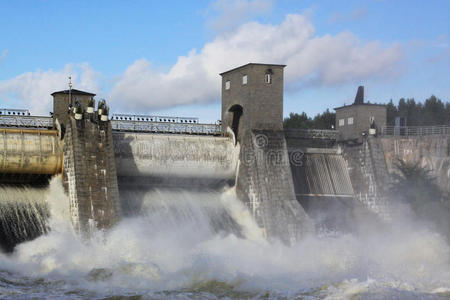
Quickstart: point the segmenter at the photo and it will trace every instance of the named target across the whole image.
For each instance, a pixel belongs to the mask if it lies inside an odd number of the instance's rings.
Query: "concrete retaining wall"
[[[450,194],[450,137],[437,135],[433,136],[399,137],[400,136],[390,137],[383,137],[379,138],[383,149],[388,171],[390,173],[398,173],[397,164],[399,159],[409,163],[414,164],[418,163],[422,167],[430,171],[430,175],[435,178],[436,182],[444,193]]]
[[[239,168],[236,188],[239,198],[248,206],[259,226],[264,229],[269,239],[278,238],[289,244],[294,242],[306,233],[314,230],[312,223],[295,196],[293,179],[290,167],[290,161],[283,131],[266,131],[249,131],[242,139]]]
[[[64,149],[64,171],[63,175],[65,188],[69,196],[71,217],[75,230],[83,234],[89,234],[95,226],[101,229],[110,227],[120,218],[120,206],[114,157],[110,122],[94,123],[88,120],[75,121],[71,116],[67,124]]]

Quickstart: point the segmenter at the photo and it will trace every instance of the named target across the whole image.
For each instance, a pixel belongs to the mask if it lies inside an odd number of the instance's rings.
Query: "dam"
[[[353,104],[337,108],[336,130],[310,130],[284,129],[282,124],[283,114],[284,65],[250,63],[222,73],[222,120],[215,124],[204,124],[195,118],[117,114],[112,115],[105,100],[95,101],[95,94],[70,88],[53,93],[53,112],[51,117],[34,116],[23,110],[3,110],[0,116],[0,183],[4,187],[17,189],[18,202],[8,199],[1,203],[0,236],[2,247],[9,252],[16,245],[46,232],[45,218],[48,213],[42,200],[32,202],[20,189],[24,186],[40,189],[53,176],[60,176],[69,201],[70,216],[74,231],[87,238],[96,230],[106,230],[113,227],[122,217],[132,215],[142,207],[147,193],[156,189],[174,190],[219,191],[230,187],[268,240],[280,240],[287,244],[292,244],[315,231],[328,227],[349,227],[348,221],[357,210],[364,210],[387,222],[391,219],[388,192],[392,176],[398,172],[395,162],[400,159],[427,167],[437,179],[439,187],[448,194],[450,171],[450,128],[446,126],[418,130],[391,128],[386,125],[386,106],[364,103],[363,89],[359,90]],[[236,223],[226,221],[230,230],[235,232]],[[337,216],[326,211],[340,212]],[[217,218],[224,213],[216,211]]]

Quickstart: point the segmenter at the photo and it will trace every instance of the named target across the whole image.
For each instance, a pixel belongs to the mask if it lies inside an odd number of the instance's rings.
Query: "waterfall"
[[[45,201],[46,189],[44,188],[26,187],[4,186],[0,188],[0,244],[4,251],[12,251],[16,244],[33,239],[47,231],[46,221],[49,216],[49,211]]]

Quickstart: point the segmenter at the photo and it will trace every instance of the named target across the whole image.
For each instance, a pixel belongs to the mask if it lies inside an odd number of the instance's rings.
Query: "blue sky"
[[[386,0],[362,1],[281,1],[257,0],[170,1],[0,1],[0,107],[29,108],[36,114],[47,114],[51,109],[51,92],[67,88],[67,76],[73,75],[74,87],[94,92],[109,101],[113,111],[200,117],[201,121],[210,122],[220,118],[220,72],[248,62],[287,63],[286,73],[284,113],[304,111],[311,115],[352,101],[358,85],[366,85],[366,99],[375,102],[397,101],[401,97],[412,97],[421,101],[433,94],[446,101],[450,101],[450,1],[390,1]]]

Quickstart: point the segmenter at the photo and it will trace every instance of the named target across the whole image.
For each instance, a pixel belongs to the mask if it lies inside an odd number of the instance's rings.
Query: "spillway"
[[[49,216],[49,211],[45,199],[46,189],[40,187],[20,186],[1,186],[0,190],[0,246],[4,251],[11,252],[16,244],[33,239],[47,231],[46,221]]]
[[[122,212],[124,216],[133,216],[139,214],[145,205],[149,203],[157,210],[170,209],[159,201],[161,190],[166,195],[178,195],[179,202],[183,195],[188,199],[194,197],[189,193],[194,193],[196,198],[217,202],[217,196],[225,187],[233,185],[236,174],[236,168],[239,153],[231,138],[224,137],[154,134],[132,133],[115,133],[114,134],[114,145]],[[221,211],[219,219],[232,219]],[[156,197],[155,202],[151,203],[149,194]],[[179,203],[179,210],[185,207],[183,203]],[[170,210],[176,209],[176,205],[172,204]],[[174,213],[184,217],[185,213]],[[216,212],[209,211],[216,216]]]

